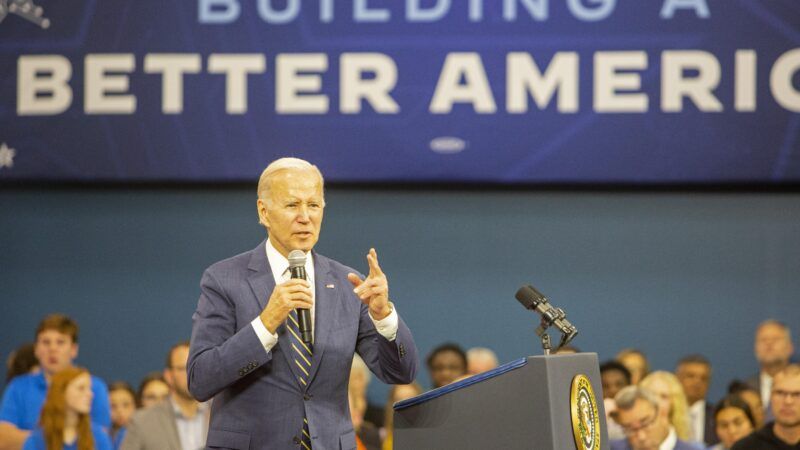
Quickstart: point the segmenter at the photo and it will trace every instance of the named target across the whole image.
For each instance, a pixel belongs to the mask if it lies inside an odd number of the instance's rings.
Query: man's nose
[[[309,211],[307,206],[303,205],[301,205],[299,209],[298,218],[301,221],[305,222],[309,220]]]

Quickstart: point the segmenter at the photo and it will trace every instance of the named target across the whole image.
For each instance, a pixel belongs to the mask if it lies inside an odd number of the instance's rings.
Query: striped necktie
[[[286,322],[286,326],[288,330],[292,348],[292,355],[293,363],[298,369],[298,381],[304,389],[307,385],[311,366],[312,354],[312,348],[303,343],[300,337],[296,310],[292,310]],[[311,441],[307,419],[304,413],[303,424],[300,443],[304,449],[311,449]]]

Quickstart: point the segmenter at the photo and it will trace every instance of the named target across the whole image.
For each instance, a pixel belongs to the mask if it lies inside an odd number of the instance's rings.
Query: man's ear
[[[73,342],[70,352],[70,359],[74,361],[77,358],[79,350],[79,344]]]
[[[260,198],[257,201],[257,212],[259,219],[259,223],[269,229],[268,217],[267,217],[265,201]]]

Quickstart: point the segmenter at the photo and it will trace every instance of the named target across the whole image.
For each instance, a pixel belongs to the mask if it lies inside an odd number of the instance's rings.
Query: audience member
[[[716,432],[719,437],[721,442],[713,446],[710,450],[730,450],[734,444],[751,433],[755,430],[755,420],[749,405],[737,395],[730,395],[725,398],[715,407],[713,415],[715,424]]]
[[[611,360],[600,365],[601,382],[603,391],[603,398],[608,398],[613,399],[621,389],[631,384],[631,374],[625,366],[617,361]]]
[[[435,348],[429,355],[427,359],[427,365],[433,387],[436,388],[444,386],[467,374],[467,358],[465,352],[457,344],[451,343],[445,343]]]
[[[662,404],[652,393],[638,386],[629,386],[622,389],[615,398],[617,408],[616,417],[624,432],[626,439],[611,441],[611,450],[701,450],[696,445],[679,439],[674,429],[670,424],[666,416],[659,411]]]
[[[187,372],[186,368],[189,351],[189,342],[182,342],[173,346],[167,355],[164,377],[169,387],[169,395],[167,400],[136,412],[132,418],[121,446],[121,450],[180,450],[205,448],[209,414],[209,404],[197,402],[188,391]]]
[[[467,362],[467,371],[468,375],[473,375],[491,370],[498,366],[498,359],[495,353],[490,349],[482,347],[475,347],[470,349],[466,352]]]
[[[348,390],[353,393],[360,402],[362,399],[366,408],[363,419],[378,427],[383,426],[383,409],[379,406],[373,405],[368,402],[367,390],[371,379],[371,373],[368,367],[361,357],[356,353],[353,357],[349,381]]]
[[[791,364],[780,371],[772,375],[771,407],[774,418],[774,422],[769,423],[761,429],[733,445],[733,450],[753,450],[794,449],[800,448],[800,365]]]
[[[764,425],[764,410],[759,390],[740,380],[733,380],[728,387],[728,394],[735,394],[747,403],[753,415],[755,427],[753,428],[758,429]]]
[[[691,435],[691,440],[700,443],[710,446],[719,442],[715,429],[713,413],[715,407],[705,399],[710,385],[712,370],[710,362],[703,355],[695,354],[684,357],[678,362],[675,373],[684,391],[689,407],[689,415]]]
[[[369,422],[364,420],[364,414],[366,407],[366,399],[358,397],[352,390],[348,390],[348,399],[351,419],[356,436],[356,442],[357,450],[381,450],[380,434],[378,428]]]
[[[137,403],[140,408],[146,408],[164,401],[169,395],[169,387],[164,379],[163,372],[151,372],[144,377],[140,383],[137,393]]]
[[[48,386],[54,375],[73,366],[73,362],[78,354],[78,325],[70,318],[61,314],[53,314],[44,318],[37,326],[34,352],[40,364],[41,372],[16,376],[6,387],[0,406],[0,449],[20,449],[32,430],[36,427],[47,393]],[[94,393],[90,415],[93,422],[105,428],[110,427],[110,419],[108,393],[105,383],[97,377],[92,376],[91,388]]]
[[[111,415],[112,425],[110,435],[115,449],[119,448],[126,432],[126,428],[132,416],[136,410],[136,395],[131,386],[127,382],[121,381],[113,382],[109,387],[109,393],[111,408]]]
[[[603,391],[604,407],[606,416],[607,430],[608,436],[610,440],[621,439],[625,437],[621,428],[614,418],[616,409],[614,398],[621,389],[631,384],[631,377],[630,373],[626,367],[617,361],[611,360],[600,365],[601,382]]]
[[[394,411],[393,407],[395,403],[414,397],[422,393],[422,387],[415,382],[411,384],[399,385],[391,386],[387,402],[385,406],[384,431],[384,436],[382,450],[393,450],[393,428]]]
[[[52,375],[44,404],[42,405],[39,426],[25,441],[23,450],[111,450],[111,443],[105,431],[98,425],[91,423],[90,411],[93,406],[92,376],[85,369],[74,367],[67,367]]]
[[[25,343],[13,351],[9,356],[7,360],[7,365],[6,384],[8,384],[13,377],[20,375],[29,374],[38,372],[39,368],[39,363],[36,357],[34,343]]]
[[[672,373],[664,371],[657,371],[649,374],[638,384],[643,388],[654,394],[660,405],[660,413],[666,417],[669,423],[674,429],[678,438],[685,441],[689,441],[691,437],[687,401],[681,385],[677,378]]]
[[[629,371],[631,375],[631,384],[637,385],[650,371],[649,363],[644,353],[636,349],[629,348],[621,351],[617,354],[615,359],[625,366]]]
[[[771,398],[771,389],[774,375],[788,365],[794,350],[791,337],[791,332],[788,326],[776,320],[769,319],[763,322],[756,329],[754,345],[754,353],[760,367],[760,372],[747,380],[748,384],[759,390],[767,421],[772,419],[769,403]]]

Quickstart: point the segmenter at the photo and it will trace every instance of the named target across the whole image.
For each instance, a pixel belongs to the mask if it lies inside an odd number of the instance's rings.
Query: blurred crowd
[[[43,318],[35,332],[35,342],[19,346],[9,357],[6,384],[0,405],[0,450],[74,450],[193,450],[204,448],[211,404],[197,402],[188,391],[186,367],[190,343],[178,341],[165,352],[164,369],[146,374],[136,388],[124,381],[106,382],[74,364],[78,354],[78,325],[68,316],[54,314]],[[613,449],[653,450],[728,449],[800,449],[800,366],[792,362],[794,350],[790,328],[777,320],[766,320],[754,332],[754,355],[761,370],[746,380],[729,380],[727,394],[721,399],[707,398],[713,372],[711,363],[704,355],[692,354],[679,359],[673,371],[652,370],[644,351],[626,348],[599,366],[608,435]],[[370,403],[366,394],[372,377],[366,364],[355,354],[349,381],[350,411],[359,450],[385,450],[393,448],[393,404],[424,392],[419,383],[392,386],[384,405]],[[445,343],[432,350],[426,360],[431,386],[436,389],[476,374],[490,371],[499,366],[495,353],[488,348],[463,349],[455,343]],[[564,347],[558,353],[578,352],[575,347]]]

